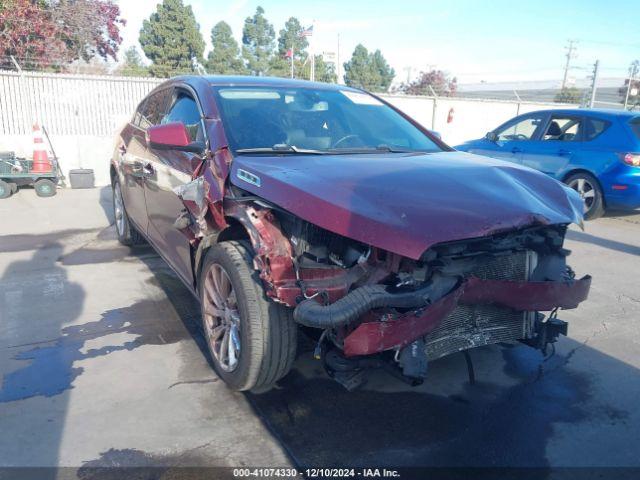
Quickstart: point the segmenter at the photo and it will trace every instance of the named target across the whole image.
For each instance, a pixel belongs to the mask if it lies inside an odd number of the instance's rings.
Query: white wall
[[[109,161],[113,152],[115,137],[122,124],[128,120],[139,101],[162,80],[156,79],[37,73],[28,72],[21,75],[15,72],[0,71],[0,151],[15,151],[17,155],[29,158],[32,154],[31,125],[37,121],[46,127],[63,171],[67,178],[69,169],[90,168],[94,170],[97,186],[109,184]],[[439,132],[445,142],[453,146],[468,140],[481,137],[487,132],[517,114],[539,109],[564,107],[566,105],[523,102],[464,99],[382,95],[382,97],[429,129]],[[453,120],[447,123],[447,117],[453,108]]]

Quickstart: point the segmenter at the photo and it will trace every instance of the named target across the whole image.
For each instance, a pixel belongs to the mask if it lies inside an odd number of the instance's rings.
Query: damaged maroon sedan
[[[379,98],[354,88],[281,79],[241,77],[179,77],[163,83],[147,96],[120,135],[111,168],[117,234],[122,243],[131,245],[146,239],[201,301],[203,327],[216,372],[234,390],[265,391],[288,372],[296,355],[298,329],[302,328],[318,341],[315,353],[329,374],[348,388],[356,388],[368,368],[382,368],[413,384],[426,377],[428,362],[452,353],[499,342],[523,342],[541,350],[567,332],[567,324],[557,318],[557,310],[575,308],[588,296],[590,277],[577,278],[565,261],[570,252],[562,247],[568,224],[582,224],[583,202],[573,190],[539,172],[513,164],[454,151],[414,121]]]

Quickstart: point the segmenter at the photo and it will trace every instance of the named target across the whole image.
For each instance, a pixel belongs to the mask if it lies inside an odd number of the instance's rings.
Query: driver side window
[[[509,123],[499,130],[495,131],[498,141],[526,141],[532,139],[542,123],[543,117],[540,115],[533,115],[518,119]]]

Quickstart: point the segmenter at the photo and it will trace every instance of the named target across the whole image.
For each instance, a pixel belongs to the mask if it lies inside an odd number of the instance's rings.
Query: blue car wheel
[[[579,193],[585,204],[584,216],[586,220],[592,220],[601,217],[604,213],[604,203],[602,191],[598,182],[593,176],[585,172],[580,172],[568,177],[565,182],[568,186],[575,190]]]

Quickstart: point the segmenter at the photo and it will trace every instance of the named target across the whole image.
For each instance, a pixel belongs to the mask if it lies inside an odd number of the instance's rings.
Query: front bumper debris
[[[521,311],[549,311],[557,308],[572,309],[587,298],[591,282],[591,276],[586,276],[580,279],[563,282],[545,282],[486,280],[471,277],[454,290],[429,306],[402,315],[393,320],[383,321],[363,322],[344,339],[344,352],[347,357],[354,356],[368,355],[405,346],[429,333],[460,304],[493,304]]]

